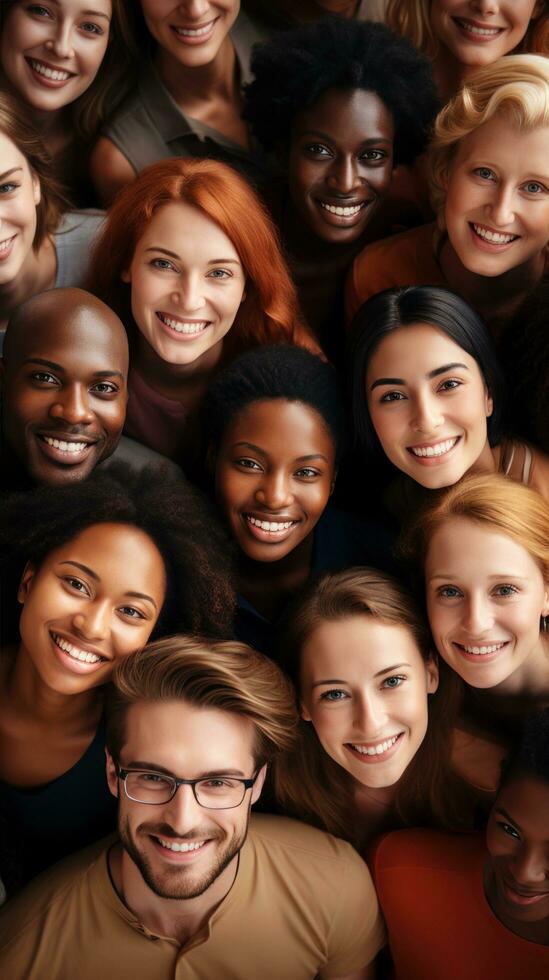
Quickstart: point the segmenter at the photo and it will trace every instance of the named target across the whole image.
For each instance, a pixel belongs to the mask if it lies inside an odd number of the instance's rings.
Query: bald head
[[[19,307],[8,323],[4,346],[3,434],[11,449],[24,465],[32,479],[38,483],[62,484],[86,478],[95,466],[114,451],[124,424],[127,398],[128,344],[124,327],[114,312],[95,296],[77,288],[53,289],[33,297]]]

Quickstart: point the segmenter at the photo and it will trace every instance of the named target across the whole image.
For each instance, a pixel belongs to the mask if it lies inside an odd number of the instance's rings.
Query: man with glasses
[[[240,643],[211,643],[179,636],[155,643],[117,665],[107,719],[107,777],[111,791],[119,800],[119,837],[80,853],[57,867],[8,904],[0,920],[0,974],[14,980],[111,980],[180,980],[311,980],[317,976],[341,980],[367,980],[374,976],[372,962],[384,941],[384,931],[367,866],[349,845],[300,822],[262,814],[250,818],[250,809],[261,793],[269,760],[293,743],[297,722],[292,689],[275,664]]]

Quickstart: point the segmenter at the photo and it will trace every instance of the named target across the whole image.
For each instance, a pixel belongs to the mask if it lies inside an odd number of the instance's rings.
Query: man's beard
[[[139,870],[145,882],[152,892],[161,898],[172,899],[190,899],[202,895],[222,873],[239,852],[245,841],[248,829],[249,817],[248,811],[246,823],[241,834],[232,836],[218,852],[212,865],[199,877],[184,865],[171,868],[167,867],[161,872],[154,870],[147,856],[140,851],[130,831],[128,821],[119,821],[119,834],[122,845]],[[168,825],[145,826],[145,834],[169,840],[176,836]],[[196,830],[192,836],[177,836],[178,841],[195,841],[198,837]],[[211,835],[208,840],[220,839]],[[203,834],[202,839],[207,835]]]

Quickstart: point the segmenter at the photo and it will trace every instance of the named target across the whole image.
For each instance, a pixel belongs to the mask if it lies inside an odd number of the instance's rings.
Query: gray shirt
[[[82,210],[65,213],[53,237],[57,258],[57,271],[55,287],[83,287],[87,278],[91,249],[105,219],[105,212],[98,210]]]

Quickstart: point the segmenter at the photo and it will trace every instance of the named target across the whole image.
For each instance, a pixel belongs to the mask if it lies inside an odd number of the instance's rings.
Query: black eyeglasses
[[[241,805],[247,792],[255,783],[258,773],[248,779],[222,775],[196,779],[181,779],[162,773],[146,770],[128,770],[117,766],[116,770],[119,779],[123,781],[126,796],[136,802],[153,805],[166,804],[173,798],[181,785],[191,785],[196,802],[202,807],[209,809],[226,809],[235,808]]]

